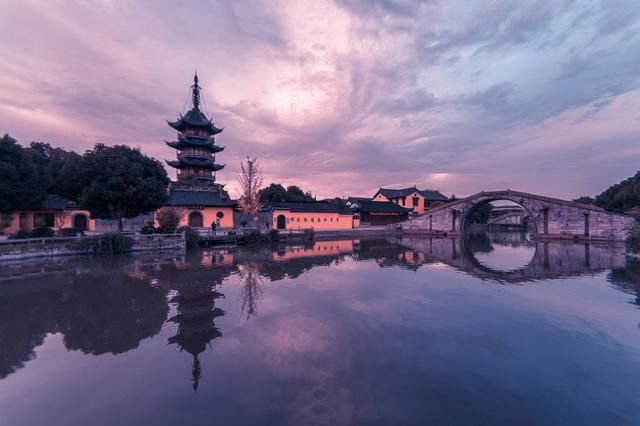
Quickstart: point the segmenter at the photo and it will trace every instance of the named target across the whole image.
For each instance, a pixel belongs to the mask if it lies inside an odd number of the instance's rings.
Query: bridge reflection
[[[142,340],[157,335],[166,326],[175,325],[167,339],[172,346],[193,356],[191,374],[193,388],[197,390],[202,374],[201,355],[224,335],[217,323],[227,313],[221,308],[226,280],[233,276],[242,295],[236,306],[224,301],[226,309],[238,309],[247,320],[258,315],[260,300],[269,283],[298,277],[317,267],[353,262],[372,262],[381,268],[399,268],[416,271],[434,264],[444,264],[477,278],[504,284],[519,284],[595,274],[608,271],[607,278],[614,286],[634,297],[632,302],[640,306],[640,262],[625,259],[622,245],[587,242],[583,243],[531,241],[525,234],[505,233],[469,236],[464,239],[411,237],[331,241],[320,241],[310,245],[253,249],[233,248],[204,250],[189,255],[173,254],[92,258],[64,258],[2,266],[0,273],[0,379],[12,374],[35,356],[35,348],[41,345],[48,334],[61,333],[66,348],[93,355],[122,353],[135,349]],[[500,269],[489,261],[490,255],[502,247],[522,248],[528,258],[522,257],[520,266]]]

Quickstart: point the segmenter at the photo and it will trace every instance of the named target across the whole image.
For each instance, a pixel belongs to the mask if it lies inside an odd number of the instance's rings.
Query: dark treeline
[[[80,208],[89,210],[93,218],[104,219],[116,219],[121,223],[123,218],[130,218],[159,208],[166,199],[166,190],[169,179],[163,166],[160,162],[124,145],[118,145],[110,147],[100,144],[82,154],[55,147],[43,142],[33,142],[28,146],[24,147],[6,133],[0,140],[0,213],[7,214],[14,211],[38,208],[44,200],[47,194],[54,194],[77,203]]]
[[[595,197],[585,196],[579,198],[574,201],[586,204],[593,204],[611,212],[624,213],[640,217],[640,172],[636,172],[634,176],[628,178],[610,187]]]
[[[314,201],[315,199],[310,192],[304,192],[300,187],[293,185],[286,187],[278,183],[272,183],[267,187],[263,188],[260,192],[260,201],[264,203],[275,202],[289,202],[310,201]]]

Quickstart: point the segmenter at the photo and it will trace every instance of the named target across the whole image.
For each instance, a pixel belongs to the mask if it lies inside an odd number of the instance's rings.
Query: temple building
[[[234,227],[233,218],[233,210],[236,204],[229,196],[223,185],[216,183],[216,173],[226,166],[216,163],[216,154],[223,151],[225,147],[216,145],[215,136],[221,133],[223,129],[216,127],[212,120],[200,109],[202,88],[195,73],[191,93],[191,109],[174,121],[167,121],[170,127],[177,131],[177,139],[172,141],[165,141],[167,145],[177,151],[177,160],[165,161],[170,166],[177,169],[177,180],[170,186],[167,206],[176,207],[184,209],[184,215],[180,225],[195,228],[208,228],[214,224],[219,228],[230,228]]]
[[[447,202],[448,198],[438,191],[430,189],[420,190],[416,186],[402,189],[380,188],[372,198],[373,201],[380,202],[393,202],[403,207],[411,209],[413,214],[423,214],[427,209],[441,205]]]
[[[198,76],[194,74],[194,83],[191,87],[192,108],[183,116],[181,113],[177,121],[168,121],[169,126],[177,130],[177,141],[165,141],[168,146],[177,150],[177,160],[167,161],[168,165],[178,169],[177,181],[191,184],[195,183],[206,185],[212,185],[215,181],[215,172],[223,169],[225,165],[215,164],[215,154],[224,150],[221,146],[215,145],[215,136],[224,130],[216,127],[212,121],[200,110],[201,88],[198,83]]]

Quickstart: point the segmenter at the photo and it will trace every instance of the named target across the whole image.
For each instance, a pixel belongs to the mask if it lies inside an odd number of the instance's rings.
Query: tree
[[[296,201],[313,201],[314,197],[308,192],[305,193],[301,188],[295,185],[287,186],[287,201],[295,202]]]
[[[161,232],[164,233],[175,233],[181,220],[185,216],[186,212],[184,209],[176,207],[163,207],[157,211],[155,217]]]
[[[630,177],[617,184],[613,185],[596,197],[595,201],[596,205],[610,211],[621,213],[628,212],[632,210],[636,210],[640,205],[640,172],[637,172],[634,176]]]
[[[123,219],[130,218],[147,213],[161,207],[167,196],[166,188],[169,182],[165,169],[159,161],[143,155],[139,150],[123,145],[109,147],[97,143],[93,150],[85,152],[80,162],[77,179],[81,190],[78,200],[80,207],[89,210],[93,218],[117,220],[121,231]]]
[[[236,176],[240,187],[239,207],[241,211],[257,220],[257,215],[262,206],[259,194],[263,179],[261,171],[256,158],[251,158],[247,155],[246,162],[241,162],[241,172]]]
[[[278,183],[271,183],[268,187],[264,188],[260,191],[260,199],[263,203],[274,202],[285,202],[308,201],[313,201],[314,197],[308,192],[304,192],[301,188],[296,185],[291,185],[286,188],[282,185]]]
[[[583,204],[591,205],[595,204],[595,200],[593,197],[589,196],[582,196],[572,201]]]
[[[40,181],[35,167],[32,160],[24,151],[15,139],[6,134],[0,140],[0,213],[6,213],[21,209],[26,209],[39,206],[45,197],[45,189]]]
[[[268,186],[260,190],[260,199],[263,203],[276,202],[282,202],[287,201],[287,191],[281,184],[277,183],[272,183]]]
[[[72,213],[71,211],[67,210],[63,210],[57,213],[54,217],[54,225],[58,232],[61,232],[68,219],[69,219]]]

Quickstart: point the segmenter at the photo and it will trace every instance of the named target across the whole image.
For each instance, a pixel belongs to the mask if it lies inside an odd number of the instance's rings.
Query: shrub
[[[64,228],[59,231],[59,232],[62,237],[74,237],[79,234],[84,235],[84,231],[78,228]]]
[[[130,252],[133,245],[133,240],[129,237],[125,235],[117,233],[106,233],[101,235],[85,240],[85,244],[88,244],[90,249],[97,254],[117,254]]]
[[[154,227],[147,225],[140,229],[140,234],[145,235],[155,234],[156,230]]]
[[[53,230],[47,227],[39,227],[34,229],[31,233],[31,237],[34,238],[48,238],[53,237],[55,233],[54,232]]]
[[[16,233],[10,236],[10,239],[24,239],[31,238],[31,233],[28,231],[21,229]]]
[[[263,234],[256,230],[253,230],[244,234],[238,238],[238,244],[245,244],[252,245],[271,242],[269,241],[273,240],[271,235]],[[276,239],[278,235],[276,230],[276,234],[272,237]]]
[[[189,227],[184,226],[177,229],[177,232],[185,232],[186,243],[187,249],[191,249],[199,247],[200,238],[197,232]]]
[[[160,233],[175,233],[178,226],[185,213],[184,209],[173,207],[163,207],[157,211],[155,216],[159,226],[158,226]]]

